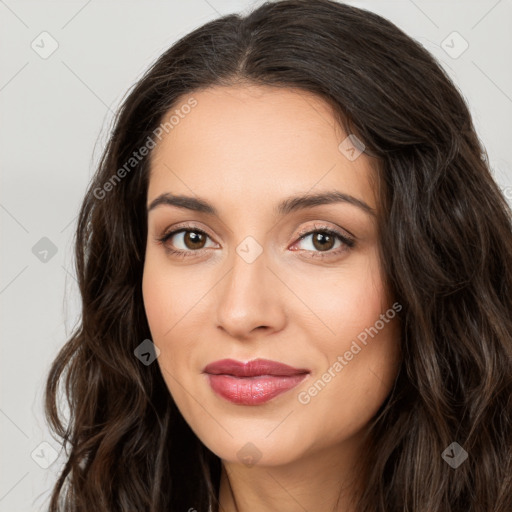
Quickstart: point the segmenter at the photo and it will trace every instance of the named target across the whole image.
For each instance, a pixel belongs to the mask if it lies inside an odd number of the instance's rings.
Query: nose
[[[264,250],[254,261],[241,256],[236,251],[228,262],[231,266],[227,273],[216,288],[217,326],[232,337],[241,340],[246,340],[263,331],[269,334],[279,331],[284,328],[286,321],[286,315],[283,296],[286,288],[270,267],[272,265]]]

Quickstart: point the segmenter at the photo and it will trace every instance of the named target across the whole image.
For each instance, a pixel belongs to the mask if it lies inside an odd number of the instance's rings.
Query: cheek
[[[180,286],[179,276],[170,272],[168,266],[159,261],[159,257],[147,253],[144,269],[142,284],[142,291],[145,310],[151,334],[151,340],[160,351],[159,355],[156,361],[160,368],[161,373],[170,393],[175,401],[181,403],[180,387],[177,383],[183,380],[178,370],[188,365],[187,359],[190,352],[187,348],[187,337],[176,336],[181,326],[179,320],[185,316],[184,301],[179,299],[180,294],[175,293]],[[177,338],[181,339],[180,343],[176,343]]]
[[[169,321],[169,312],[173,311],[172,306],[172,294],[166,292],[167,287],[166,285],[165,276],[161,276],[155,267],[151,266],[146,262],[142,283],[142,289],[144,305],[147,318],[153,338],[157,340],[163,336],[166,330],[170,328]],[[156,278],[160,276],[160,279]]]
[[[390,306],[382,280],[376,254],[364,255],[353,259],[349,268],[342,267],[320,281],[317,276],[306,277],[301,280],[299,294],[307,298],[305,303],[314,315],[295,315],[296,318],[301,318],[302,328],[316,329],[316,336],[310,335],[311,341],[318,344],[318,349],[331,358],[333,353],[338,354],[348,350],[353,339],[375,324],[379,318]],[[311,322],[307,319],[312,318]]]
[[[400,363],[399,325],[396,317],[386,323],[382,329],[375,331],[371,329],[377,321],[374,317],[369,327],[355,327],[338,338],[337,344],[324,349],[325,364],[319,368],[315,376],[306,387],[300,390],[297,398],[302,408],[300,422],[304,435],[310,438],[311,445],[328,446],[350,437],[360,431],[373,417],[391,391]],[[364,344],[356,336],[361,332],[365,333],[360,339],[366,338]]]
[[[176,288],[180,284],[172,276],[167,265],[159,262],[157,257],[147,254],[142,282],[142,289],[145,311],[151,334],[151,340],[160,352],[157,361],[163,377],[167,384],[169,390],[173,395],[173,387],[175,371],[175,365],[179,365],[184,355],[180,350],[180,344],[171,345],[180,326],[179,320],[185,314],[180,311],[184,304],[177,299]]]
[[[180,379],[191,377],[190,368],[194,368],[193,358],[196,353],[195,349],[199,335],[205,325],[207,316],[206,311],[207,303],[203,298],[209,286],[207,280],[198,278],[197,273],[178,267],[173,268],[166,259],[165,254],[160,254],[157,250],[147,251],[142,281],[142,289],[145,311],[153,342],[160,351],[158,362],[161,367],[165,379],[171,389],[173,382],[171,375],[180,375]],[[193,273],[195,275],[194,280],[190,279]]]
[[[190,291],[191,287],[180,270],[173,270],[165,260],[165,256],[158,254],[156,248],[151,251],[147,251],[142,281],[142,291],[145,310],[152,335],[155,343],[172,336],[172,331],[177,324],[187,313],[191,309]]]
[[[319,356],[315,371],[315,378],[310,383],[310,387],[301,388],[306,392],[301,403],[316,402],[308,411],[318,408],[317,412],[333,403],[342,405],[340,413],[331,414],[333,421],[344,421],[350,418],[357,422],[357,418],[368,418],[368,413],[376,410],[390,390],[398,369],[400,353],[398,313],[393,307],[383,283],[376,254],[369,258],[361,259],[350,267],[350,272],[340,272],[328,281],[328,287],[321,293],[309,293],[309,304],[321,321],[322,328],[321,332],[303,322],[302,329],[310,331],[309,342]],[[314,289],[309,282],[306,286],[311,290],[319,290],[318,286]]]

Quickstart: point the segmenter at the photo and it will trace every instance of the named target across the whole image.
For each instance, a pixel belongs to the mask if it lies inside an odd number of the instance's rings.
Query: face
[[[225,461],[248,464],[278,465],[342,446],[360,434],[390,392],[399,366],[398,313],[401,306],[392,300],[384,286],[378,255],[377,223],[378,207],[370,178],[376,165],[340,130],[328,105],[321,99],[304,91],[255,86],[214,87],[190,95],[179,103],[191,105],[156,146],[152,156],[148,195],[148,233],[143,280],[144,303],[153,341],[160,351],[157,362],[173,399],[190,427],[207,447]],[[293,200],[296,196],[308,196],[330,194],[330,200]]]

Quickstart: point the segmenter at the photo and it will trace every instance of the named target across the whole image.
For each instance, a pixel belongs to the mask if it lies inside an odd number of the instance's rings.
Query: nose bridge
[[[284,317],[282,307],[279,302],[279,293],[276,293],[277,281],[273,274],[267,266],[271,266],[269,259],[269,251],[258,242],[255,237],[247,236],[234,249],[230,254],[228,260],[229,270],[217,292],[217,319],[219,324],[234,336],[244,336],[249,335],[253,328],[264,326],[279,330]]]
[[[231,298],[237,301],[250,301],[254,306],[259,301],[268,300],[266,287],[268,284],[268,255],[263,246],[252,236],[248,236],[240,242],[229,257],[229,265],[231,269],[227,277],[228,283],[223,293],[227,299]]]
[[[266,265],[271,265],[268,244],[269,237],[272,236],[272,231],[268,232],[259,226],[265,226],[266,218],[262,211],[257,209],[258,200],[256,196],[249,196],[246,202],[246,207],[241,210],[232,228],[230,241],[233,246],[229,248],[228,265],[232,269],[227,278],[230,282],[228,287],[231,293],[239,294],[254,293],[262,298],[267,293],[264,288],[268,280],[267,274],[270,272]],[[253,292],[245,287],[254,288]]]

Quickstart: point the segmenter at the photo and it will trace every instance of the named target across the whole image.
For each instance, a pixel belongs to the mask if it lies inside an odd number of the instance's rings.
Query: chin
[[[304,456],[305,440],[296,438],[283,429],[279,434],[271,431],[276,427],[275,421],[270,429],[265,427],[261,432],[254,428],[250,431],[243,428],[238,432],[227,427],[233,437],[228,436],[223,430],[223,440],[219,442],[221,436],[217,433],[199,437],[205,446],[222,460],[236,464],[242,464],[248,467],[259,466],[278,466],[290,463]]]

